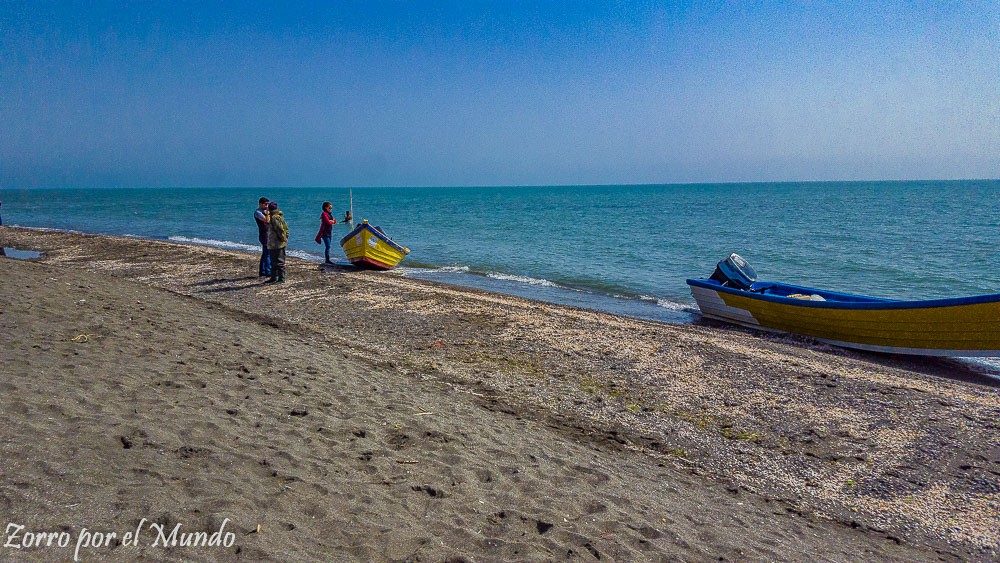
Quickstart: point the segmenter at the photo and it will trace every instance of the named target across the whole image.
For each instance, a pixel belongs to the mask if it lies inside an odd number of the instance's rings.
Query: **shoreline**
[[[319,266],[304,260],[289,259],[289,282],[281,288],[261,286],[253,275],[257,258],[245,253],[157,241],[2,227],[0,245],[44,251],[42,259],[23,263],[89,276],[95,286],[106,279],[166,291],[193,307],[244,314],[264,328],[287,330],[373,368],[387,382],[416,382],[458,395],[497,422],[522,420],[584,445],[600,459],[628,458],[632,465],[651,463],[674,478],[683,475],[705,489],[793,516],[777,518],[784,527],[806,522],[843,541],[869,541],[918,551],[884,555],[893,558],[968,557],[994,559],[1000,546],[1000,399],[993,383],[952,361],[890,358],[818,346],[801,347],[801,341],[705,325],[668,325],[419,280]],[[939,377],[950,373],[979,383]],[[774,556],[796,558],[781,550]],[[641,486],[634,476],[626,485]]]
[[[520,284],[528,287],[504,287],[491,282],[503,282],[505,278],[495,278],[484,272],[453,272],[447,267],[425,266],[408,266],[404,264],[383,275],[394,275],[435,284],[454,286],[460,289],[494,293],[544,304],[624,317],[630,319],[666,324],[703,326],[765,338],[775,338],[820,350],[828,350],[835,347],[821,343],[809,337],[787,334],[769,334],[702,317],[696,303],[687,304],[677,301],[669,301],[673,306],[663,305],[661,300],[638,295],[624,296],[599,293],[588,290],[559,285],[551,282],[556,290],[567,294],[580,293],[588,296],[590,302],[617,302],[607,306],[593,305],[568,300],[563,296],[548,298],[538,292],[547,288],[532,288],[530,284]],[[926,371],[926,367],[918,364],[928,363],[934,366],[928,373],[946,377],[957,372],[960,380],[1000,387],[1000,358],[997,365],[989,363],[990,358],[965,357],[961,358],[920,359],[845,349],[844,352],[855,353],[876,362],[895,359],[913,365],[909,369]],[[138,235],[111,235],[45,227],[9,226],[14,229],[157,242],[221,250],[256,256],[257,248],[241,243],[184,237],[151,238]],[[289,254],[290,259],[301,260],[323,266],[322,257],[305,251],[295,251],[307,256]],[[426,270],[427,274],[419,273],[415,275],[400,274],[400,270],[407,271]],[[354,269],[348,262],[338,262],[336,266]],[[488,283],[468,282],[480,278]],[[936,367],[939,362],[947,365],[942,368]],[[658,311],[650,314],[649,306]],[[451,280],[455,275],[463,279]]]
[[[629,292],[623,288],[621,292],[601,291],[591,287],[566,285],[551,280],[534,278],[518,274],[472,270],[465,266],[438,266],[422,263],[405,262],[393,270],[394,275],[492,292],[538,301],[659,322],[674,323],[692,323],[700,315],[693,301],[687,302]],[[14,228],[21,229],[155,241],[250,253],[259,252],[259,248],[247,243],[182,236],[156,237],[128,234],[93,233],[69,229],[8,225]],[[322,264],[323,255],[306,250],[294,249],[288,256]],[[341,265],[350,265],[345,261]]]

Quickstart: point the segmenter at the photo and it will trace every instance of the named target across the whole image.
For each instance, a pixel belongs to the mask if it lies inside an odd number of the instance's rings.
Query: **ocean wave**
[[[473,271],[467,266],[438,266],[430,264],[425,264],[417,262],[406,266],[399,266],[393,270],[404,275],[411,274],[425,274],[446,273],[479,274]]]
[[[499,272],[486,272],[473,269],[465,265],[449,265],[447,266],[434,266],[424,267],[416,266],[396,268],[396,271],[405,275],[413,274],[424,276],[438,274],[468,274],[474,276],[480,276],[502,281],[507,281],[521,283],[528,285],[544,287],[559,287],[565,289],[574,289],[565,287],[548,280],[519,275]]]
[[[306,251],[296,250],[290,250],[285,253],[289,256],[314,261],[322,261],[323,257]]]
[[[435,268],[436,271],[443,272],[466,273],[470,273],[470,268],[467,266],[444,266]]]
[[[261,246],[225,240],[205,239],[196,237],[174,236],[170,236],[167,240],[188,244],[193,244],[218,248],[247,251],[256,253],[261,251]],[[319,255],[300,250],[286,250],[287,256],[295,257],[312,261],[320,261],[323,259]]]
[[[660,299],[652,296],[644,295],[639,295],[638,300],[654,303],[658,306],[672,311],[683,312],[699,312],[699,309],[693,305],[665,299]]]
[[[259,245],[252,245],[230,241],[223,241],[212,239],[204,239],[195,237],[175,236],[170,236],[167,240],[177,242],[228,249],[232,249],[248,251],[259,252],[261,248]]]
[[[16,224],[10,224],[7,226],[30,230],[46,232],[57,232],[61,233],[82,234],[87,234],[82,231],[69,229],[61,229],[57,228],[41,227],[23,226]]]
[[[427,268],[413,267],[403,266],[399,266],[390,271],[399,275],[406,276],[413,274],[418,274],[425,273],[429,270]]]
[[[534,278],[530,277],[503,273],[492,272],[484,274],[490,278],[505,281],[511,281],[530,285],[546,287],[562,287],[559,285],[549,280]]]

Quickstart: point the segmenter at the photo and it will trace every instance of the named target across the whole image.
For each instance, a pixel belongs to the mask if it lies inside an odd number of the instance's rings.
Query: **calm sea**
[[[667,322],[690,322],[696,311],[684,280],[689,277],[707,277],[729,252],[738,252],[756,268],[762,279],[892,298],[930,298],[1000,292],[996,263],[1000,181],[964,181],[858,182],[486,188],[353,188],[354,216],[367,219],[413,251],[399,271],[405,276],[442,281]],[[331,201],[340,217],[350,204],[348,188],[257,188],[253,189],[103,189],[0,190],[4,223],[160,239],[256,251],[256,228],[251,216],[260,195],[280,203],[291,229],[290,251],[299,256],[319,260],[323,249],[314,242],[323,201]],[[335,232],[346,235],[346,225]]]

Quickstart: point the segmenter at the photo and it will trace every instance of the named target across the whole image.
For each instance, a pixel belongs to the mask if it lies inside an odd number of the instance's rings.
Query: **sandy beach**
[[[790,337],[769,336],[720,326],[659,324],[446,285],[290,259],[287,284],[262,285],[253,254],[147,240],[0,227],[0,246],[43,252],[39,260],[0,259],[0,510],[11,543],[11,522],[30,532],[65,532],[73,541],[69,547],[0,547],[0,559],[71,560],[82,530],[118,533],[108,546],[81,548],[80,559],[287,560],[968,560],[1000,560],[1000,392],[996,382],[953,360],[898,358],[845,351]],[[152,523],[168,531],[232,532],[231,546],[161,546]],[[144,527],[137,542],[119,541],[125,531]]]

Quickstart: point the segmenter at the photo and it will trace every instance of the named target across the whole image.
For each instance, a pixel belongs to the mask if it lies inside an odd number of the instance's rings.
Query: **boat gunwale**
[[[772,287],[779,287],[791,289],[804,293],[811,293],[834,299],[826,301],[815,301],[803,299],[797,299],[779,295],[752,292],[723,286],[715,280],[699,279],[687,279],[686,283],[692,286],[779,304],[810,308],[845,310],[878,310],[923,309],[992,303],[1000,301],[1000,294],[988,294],[964,297],[921,300],[894,300],[818,289],[777,282],[761,281],[753,283],[755,286],[768,284]],[[837,300],[836,297],[846,297],[850,300]]]

